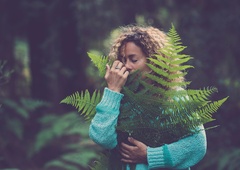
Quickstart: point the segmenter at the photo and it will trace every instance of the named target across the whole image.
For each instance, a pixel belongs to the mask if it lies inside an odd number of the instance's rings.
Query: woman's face
[[[150,68],[146,65],[147,61],[147,57],[143,52],[141,48],[134,43],[132,42],[128,42],[122,47],[121,52],[121,56],[120,61],[122,61],[124,65],[130,73],[134,71],[139,70],[143,72],[149,72],[150,70]]]

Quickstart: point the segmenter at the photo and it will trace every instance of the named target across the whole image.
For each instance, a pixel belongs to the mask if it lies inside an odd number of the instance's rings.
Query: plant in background
[[[220,170],[235,170],[239,169],[240,165],[240,148],[234,147],[222,148],[218,150],[214,151],[208,151],[207,156],[206,154],[206,159],[203,159],[201,165],[196,167],[197,170],[215,169]],[[212,159],[207,159],[210,158]]]
[[[0,121],[1,125],[0,134],[1,132],[0,141],[1,145],[0,146],[1,153],[0,168],[6,168],[33,169],[37,169],[39,168],[49,170],[58,168],[62,170],[72,169],[71,170],[87,169],[91,160],[96,159],[97,155],[96,153],[97,147],[88,139],[88,124],[83,122],[83,120],[74,112],[68,112],[63,115],[49,114],[42,116],[42,111],[49,107],[49,104],[45,102],[28,99],[22,99],[18,102],[1,98],[2,107],[0,110]],[[32,117],[40,117],[36,119]]]
[[[84,123],[82,119],[74,112],[70,112],[63,115],[49,114],[43,114],[49,108],[50,104],[46,102],[30,99],[23,98],[18,101],[14,101],[6,98],[0,98],[1,107],[0,108],[0,165],[0,169],[6,169],[18,170],[22,169],[27,170],[39,169],[44,170],[58,169],[65,170],[70,170],[88,169],[88,164],[97,157],[96,153],[97,149],[95,145],[88,139],[88,124]],[[2,69],[7,62],[0,62],[0,80],[1,84],[6,84],[11,73],[7,73]]]
[[[7,61],[1,61],[0,59],[0,85],[6,84],[9,80],[11,75],[13,72],[13,70],[5,70],[4,66],[5,67],[6,67]]]
[[[168,44],[163,48],[160,51],[162,55],[156,55],[154,59],[150,57],[150,61],[147,65],[151,68],[152,72],[147,74],[145,79],[138,78],[140,73],[137,71],[128,78],[127,82],[122,91],[124,97],[121,104],[120,113],[118,120],[118,125],[116,128],[119,133],[118,137],[120,141],[125,141],[127,136],[131,136],[149,146],[153,147],[160,146],[167,143],[171,143],[187,136],[198,132],[197,127],[202,124],[210,122],[214,120],[212,116],[227,99],[227,97],[217,101],[210,100],[210,96],[218,90],[214,87],[210,87],[197,90],[191,89],[183,89],[191,83],[189,82],[181,82],[177,81],[178,77],[184,76],[187,74],[186,70],[193,67],[190,65],[183,65],[192,58],[191,57],[181,53],[186,47],[182,46],[181,40],[173,25],[168,34]],[[86,119],[91,120],[95,113],[95,108],[101,99],[101,92],[98,90],[94,92],[91,97],[87,89],[85,92],[75,93],[62,100],[61,103],[69,104],[77,108]],[[105,72],[104,68],[107,62],[108,62],[107,57],[101,57],[90,54],[88,55],[100,72],[100,76],[104,76]],[[154,82],[154,85],[148,83],[149,81]],[[163,57],[164,55],[168,57]]]

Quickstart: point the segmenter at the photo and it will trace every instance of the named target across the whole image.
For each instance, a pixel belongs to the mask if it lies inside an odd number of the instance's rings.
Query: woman
[[[118,142],[117,137],[118,135],[116,129],[120,112],[121,102],[123,95],[121,91],[129,75],[130,74],[139,69],[144,77],[144,73],[150,73],[151,69],[145,64],[148,62],[148,58],[160,53],[159,51],[167,41],[164,33],[158,29],[151,27],[128,26],[122,28],[122,31],[113,44],[109,54],[109,57],[115,60],[111,67],[107,64],[105,79],[107,83],[101,102],[96,106],[96,114],[92,120],[90,125],[89,134],[90,138],[98,144],[107,149],[114,149],[118,146],[121,157],[121,161],[128,164],[135,163],[137,170],[158,169],[166,168],[173,169],[189,169],[203,158],[206,152],[206,140],[205,131],[203,130],[203,126],[199,127],[201,130],[196,134],[184,138],[172,143],[157,147],[151,147],[129,136],[128,139],[129,143]],[[183,77],[180,77],[174,81],[183,81]],[[126,169],[130,169],[128,165]]]

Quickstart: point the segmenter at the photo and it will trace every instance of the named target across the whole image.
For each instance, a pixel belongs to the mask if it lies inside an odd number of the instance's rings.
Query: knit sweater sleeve
[[[116,127],[119,114],[120,102],[123,96],[123,94],[112,91],[110,89],[106,88],[104,90],[103,96],[100,102],[97,106],[96,109],[96,113],[90,124],[89,131],[89,136],[94,142],[107,149],[113,149],[117,144],[117,135],[115,127]]]
[[[170,144],[166,144],[160,147],[153,148],[149,147],[147,149],[147,156],[149,167],[149,169],[160,168],[186,169],[196,164],[203,158],[206,153],[206,135],[202,125],[201,128],[200,126],[201,130],[196,134],[189,136],[178,141]]]

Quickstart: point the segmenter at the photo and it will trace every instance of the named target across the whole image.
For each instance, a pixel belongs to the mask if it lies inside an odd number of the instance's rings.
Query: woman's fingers
[[[131,153],[127,150],[123,148],[125,147],[121,147],[120,153],[122,157],[121,161],[125,162],[126,163],[135,163],[133,162],[134,160],[132,158]],[[122,143],[122,146],[126,146],[124,145],[128,146],[126,144]]]
[[[137,163],[137,159],[136,161],[134,154],[133,156],[132,153],[130,151],[126,150],[122,147],[120,151],[120,153],[122,157],[121,161],[125,162],[126,163]],[[131,146],[129,147],[134,147],[132,146]],[[122,145],[124,145],[123,143]]]
[[[127,153],[123,151],[120,151],[121,154],[123,158],[125,158],[129,159],[130,157],[131,156]]]
[[[129,74],[129,72],[128,72],[126,67],[125,67],[123,63],[118,60],[114,61],[114,62],[111,68],[111,71],[119,73],[119,75],[123,75],[127,77]]]
[[[107,68],[105,76],[105,80],[107,81],[108,87],[110,89],[117,92],[120,92],[122,88],[125,84],[127,80],[129,73],[126,68],[123,64],[123,63],[117,60],[115,61],[114,61],[112,66],[111,69],[109,65],[106,66]]]
[[[125,143],[121,143],[121,149],[129,151],[130,151],[136,146],[132,146]]]
[[[123,67],[123,63],[119,62],[117,63],[119,64],[115,65],[117,66],[112,69],[121,70]]]
[[[129,70],[128,72],[126,67],[122,67],[119,73],[119,74],[124,76],[123,77],[124,79],[128,79],[127,78],[129,74]]]
[[[141,142],[133,138],[128,138],[129,142],[131,142],[134,146],[126,144],[127,143],[121,143],[120,152],[122,156],[122,161],[128,163],[146,163],[147,161],[147,146]]]
[[[110,67],[107,63],[106,68],[105,80],[109,75],[110,69]]]
[[[122,68],[123,64],[118,60],[115,60],[117,61],[114,61],[112,66],[111,69],[112,71],[116,70],[120,69],[119,70]]]

